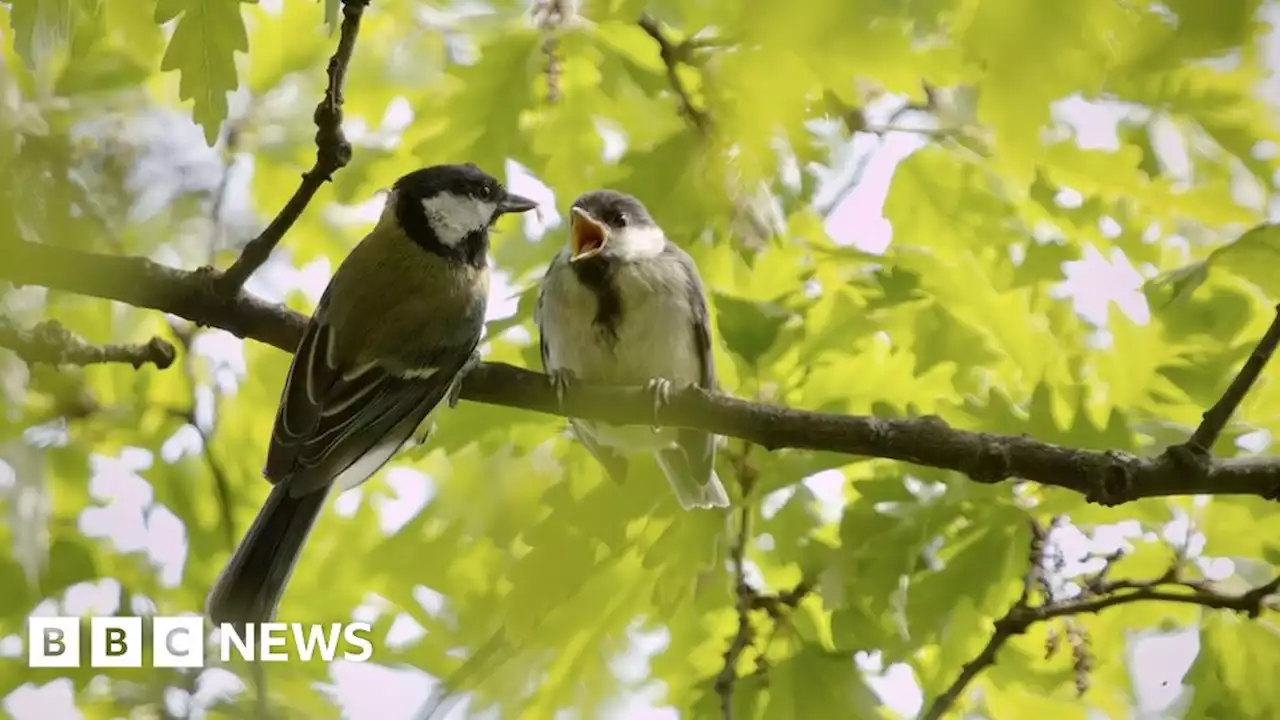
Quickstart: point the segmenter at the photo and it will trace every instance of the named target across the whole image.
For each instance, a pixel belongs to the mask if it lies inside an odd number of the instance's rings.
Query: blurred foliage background
[[[375,218],[385,186],[417,165],[472,160],[547,203],[544,220],[506,221],[493,242],[499,282],[484,348],[487,359],[538,368],[531,289],[564,236],[559,214],[580,191],[607,185],[635,193],[697,261],[712,294],[724,391],[813,410],[887,416],[933,412],[958,427],[1031,436],[1072,446],[1149,453],[1186,438],[1269,323],[1280,294],[1280,232],[1257,224],[1276,218],[1280,161],[1275,4],[1252,0],[1082,0],[1070,4],[996,0],[583,0],[580,4],[371,0],[351,67],[345,109],[355,159],[321,192],[247,290],[307,312],[332,269]],[[715,681],[739,622],[726,554],[740,528],[722,513],[681,513],[656,474],[615,487],[553,417],[467,402],[439,418],[435,436],[325,511],[278,613],[288,621],[375,619],[379,670],[300,662],[265,666],[267,705],[283,717],[410,717],[440,677],[505,717],[633,716],[667,705],[690,717],[720,717]],[[250,670],[29,670],[21,638],[30,613],[194,613],[268,490],[259,473],[288,355],[156,313],[67,293],[0,285],[3,315],[25,326],[52,317],[92,342],[141,342],[158,333],[181,346],[174,367],[31,368],[0,350],[0,638],[0,694],[13,717],[245,717],[261,711]],[[1280,552],[1280,509],[1257,498],[1165,498],[1102,509],[1071,493],[1025,484],[978,485],[958,475],[872,459],[746,447],[727,441],[719,473],[751,518],[747,580],[762,596],[812,588],[783,613],[751,612],[754,640],[737,663],[736,717],[910,717],[946,688],[1021,591],[1030,522],[1062,517],[1051,536],[1064,598],[1081,590],[1068,579],[1123,551],[1112,577],[1155,578],[1175,560],[1192,576],[1238,590],[1268,580]],[[13,238],[151,259],[179,267],[226,266],[282,205],[315,157],[313,118],[340,17],[337,0],[0,0],[0,253]],[[1258,718],[1280,715],[1280,643],[1274,610],[1253,621],[1189,605],[1146,603],[1041,626],[1013,641],[956,705],[967,717]],[[1280,423],[1280,384],[1273,369],[1247,399],[1215,450],[1218,455],[1273,454]],[[657,19],[678,51],[665,66],[658,43],[635,22],[643,11]],[[1046,654],[1047,638],[1066,633],[1075,647]]]

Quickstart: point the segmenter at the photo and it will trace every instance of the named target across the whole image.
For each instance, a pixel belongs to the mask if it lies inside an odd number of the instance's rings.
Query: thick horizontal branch
[[[84,252],[18,240],[4,247],[5,261],[0,267],[0,278],[19,286],[30,285],[117,301],[139,307],[156,310],[193,321],[199,325],[223,329],[239,337],[254,339],[292,352],[301,337],[307,318],[300,314],[242,293],[230,298],[215,291],[212,273],[183,271],[141,258]]]
[[[1195,494],[1244,494],[1270,497],[1280,485],[1280,458],[1215,459],[1192,469],[1173,452],[1149,459],[1115,451],[1097,452],[1062,447],[1031,438],[953,429],[938,417],[891,419],[821,413],[753,403],[693,387],[671,393],[671,402],[657,414],[662,425],[693,427],[754,442],[770,449],[797,448],[885,458],[960,472],[979,482],[991,483],[1017,478],[1077,491],[1094,501],[1115,504],[1147,497]],[[182,271],[139,258],[102,255],[20,242],[10,245],[10,261],[0,268],[0,279],[104,298],[158,310],[292,352],[300,338],[307,319],[301,314],[242,293],[230,299],[215,291],[207,273]],[[568,388],[562,409],[544,374],[507,365],[483,363],[465,378],[461,399],[625,425],[649,425],[653,419],[652,395],[644,389],[580,385]]]
[[[158,337],[141,344],[120,344],[94,345],[87,342],[56,321],[46,320],[25,331],[7,319],[0,317],[0,346],[12,351],[28,364],[69,365],[83,365],[110,363],[128,363],[137,368],[150,362],[160,369],[168,368],[175,360],[176,352],[170,343]]]
[[[1020,478],[1080,492],[1097,503],[1116,504],[1147,497],[1196,494],[1248,494],[1268,496],[1280,485],[1280,458],[1248,458],[1211,461],[1201,472],[1189,472],[1185,464],[1173,455],[1145,458],[1114,451],[1098,452],[1068,448],[1025,437],[954,429],[937,416],[893,419],[811,412],[755,403],[691,387],[672,393],[670,404],[657,414],[661,425],[693,427],[754,442],[769,449],[786,448],[818,450],[899,460],[963,473],[978,482],[991,483]],[[653,413],[651,394],[639,388],[571,387],[565,394],[563,413],[540,373],[504,365],[485,364],[468,376],[461,397],[470,400],[622,424],[647,424]]]

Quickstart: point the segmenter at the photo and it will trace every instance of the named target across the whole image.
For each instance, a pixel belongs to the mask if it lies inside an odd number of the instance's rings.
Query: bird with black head
[[[473,164],[431,166],[408,173],[394,183],[377,224],[338,267],[323,294],[296,351],[284,385],[263,472],[273,486],[263,506],[212,589],[206,607],[214,623],[259,623],[271,619],[311,530],[330,492],[360,485],[387,463],[442,400],[455,406],[461,379],[476,362],[489,290],[487,260],[490,227],[503,215],[533,210],[537,203],[508,191],[503,184]]]

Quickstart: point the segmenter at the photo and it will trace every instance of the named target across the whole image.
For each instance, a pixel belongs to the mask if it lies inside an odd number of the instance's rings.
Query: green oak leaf
[[[235,89],[238,81],[234,55],[236,51],[247,52],[248,40],[239,4],[257,0],[161,0],[157,4],[155,18],[157,23],[165,23],[179,17],[161,64],[161,71],[177,70],[180,75],[179,96],[181,100],[193,100],[193,120],[203,128],[206,142],[211,146],[216,142],[221,125],[228,113],[227,93]]]

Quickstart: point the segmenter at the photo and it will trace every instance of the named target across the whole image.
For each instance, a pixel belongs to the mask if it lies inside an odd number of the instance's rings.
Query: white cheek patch
[[[628,227],[620,231],[615,231],[608,241],[614,245],[618,253],[627,257],[643,257],[657,255],[665,249],[666,237],[661,228],[654,226],[646,227]]]
[[[496,204],[479,200],[468,196],[462,196],[446,192],[421,201],[426,216],[440,242],[446,246],[453,247],[457,245],[467,236],[488,226],[496,209]]]

